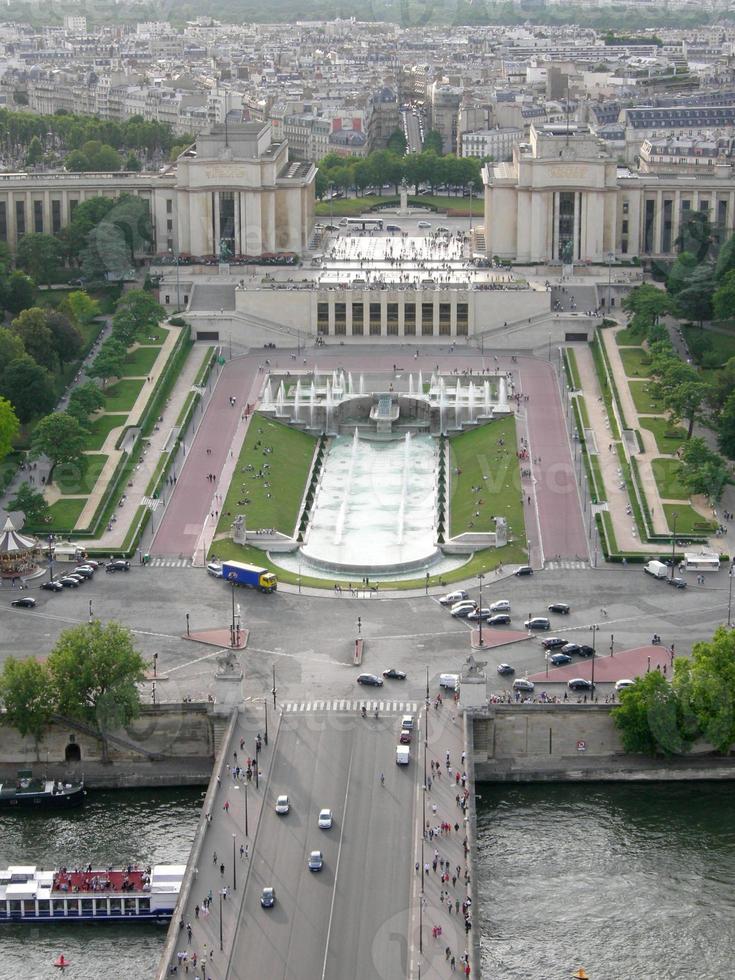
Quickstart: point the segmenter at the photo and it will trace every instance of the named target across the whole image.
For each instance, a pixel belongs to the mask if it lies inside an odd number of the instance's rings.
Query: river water
[[[196,827],[202,799],[201,788],[151,791],[91,792],[84,807],[58,815],[37,813],[25,815],[0,811],[0,867],[16,864],[34,864],[43,868],[90,863],[96,867],[131,863],[186,863]],[[0,925],[0,980],[45,980],[58,972],[50,966],[61,952],[72,963],[70,973],[74,980],[116,980],[153,977],[166,936],[166,928],[151,923],[101,924],[97,925],[48,923],[37,926],[30,924]]]
[[[657,980],[720,980],[733,976],[732,945],[735,930],[735,786],[699,782],[695,784],[621,784],[510,786],[481,784],[478,817],[483,976],[495,980],[562,980],[583,966],[591,980],[637,980],[648,976]]]

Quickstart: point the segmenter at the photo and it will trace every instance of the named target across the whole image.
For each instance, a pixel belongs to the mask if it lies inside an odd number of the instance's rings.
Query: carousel
[[[6,514],[0,514],[0,579],[7,579],[26,578],[32,576],[40,571],[39,563],[42,553],[42,546],[38,539],[32,536],[19,533],[15,526],[22,527],[23,517],[22,513]]]

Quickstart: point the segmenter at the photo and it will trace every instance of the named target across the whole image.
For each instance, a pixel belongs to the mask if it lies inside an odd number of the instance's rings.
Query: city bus
[[[364,230],[371,229],[383,230],[384,223],[382,218],[366,217],[360,217],[358,218],[348,218],[347,223],[349,227],[359,227]]]

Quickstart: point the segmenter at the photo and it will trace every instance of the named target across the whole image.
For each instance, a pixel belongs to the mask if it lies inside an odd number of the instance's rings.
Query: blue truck
[[[222,566],[222,578],[229,582],[257,589],[266,593],[274,592],[277,588],[277,580],[276,575],[265,568],[236,561],[223,561]]]

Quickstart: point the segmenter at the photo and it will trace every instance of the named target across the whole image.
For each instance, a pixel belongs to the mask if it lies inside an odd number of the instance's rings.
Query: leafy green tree
[[[102,345],[98,354],[88,370],[89,377],[100,378],[104,388],[110,379],[121,377],[124,368],[126,353],[126,345],[112,336]]]
[[[726,462],[720,455],[709,448],[701,437],[694,437],[683,446],[681,452],[682,466],[680,472],[680,478],[691,492],[706,495],[712,502],[720,501],[725,488],[732,480]]]
[[[8,311],[13,314],[18,314],[32,306],[36,300],[37,294],[36,284],[32,278],[19,270],[14,270],[10,275],[3,290],[3,304]]]
[[[147,327],[158,324],[165,318],[165,310],[147,290],[126,290],[117,305],[112,327],[113,335],[128,346],[135,340],[138,333]]]
[[[34,658],[18,659],[11,656],[5,660],[0,678],[0,699],[5,709],[3,721],[14,728],[23,736],[32,736],[38,745],[55,711],[54,690],[47,666]]]
[[[50,459],[53,464],[79,462],[83,456],[85,441],[85,430],[77,418],[66,412],[55,412],[46,416],[39,421],[34,430],[31,445],[32,453],[36,456],[44,455]]]
[[[678,236],[675,243],[680,252],[689,252],[695,256],[697,263],[703,263],[713,249],[716,244],[717,238],[706,212],[690,210],[683,213]]]
[[[48,285],[57,280],[59,270],[64,260],[64,250],[62,242],[53,235],[42,233],[28,233],[19,240],[16,251],[16,262],[18,267],[26,271],[35,281]]]
[[[59,309],[68,314],[73,322],[80,326],[84,326],[90,323],[100,312],[100,304],[83,290],[75,290],[67,294]]]
[[[665,292],[647,282],[633,289],[624,298],[622,304],[624,310],[633,314],[639,314],[649,322],[657,322],[659,317],[669,312],[671,303]]]
[[[665,406],[671,412],[673,420],[685,420],[688,424],[687,439],[691,439],[695,421],[702,420],[706,416],[705,407],[709,392],[709,387],[696,372],[692,372],[688,379],[664,388],[663,397]]]
[[[96,726],[103,740],[108,733],[127,724],[140,713],[140,697],[137,685],[145,678],[145,664],[134,644],[131,632],[115,622],[105,624],[95,621],[63,631],[48,659],[48,667],[56,693],[59,713]]]
[[[702,263],[693,270],[686,286],[676,295],[676,308],[680,316],[684,318],[698,321],[700,324],[705,320],[711,319],[713,315],[713,308],[712,304],[715,288],[712,266]]]
[[[84,272],[92,278],[100,278],[108,273],[116,277],[122,276],[133,266],[136,255],[147,248],[152,238],[150,213],[146,201],[130,195],[122,195],[98,223],[88,231],[85,245],[79,254]]]
[[[140,160],[136,154],[131,152],[127,156],[124,165],[124,170],[130,172],[140,172],[142,168]]]
[[[713,308],[715,318],[719,320],[729,319],[735,316],[735,269],[727,273],[721,281],[719,286],[715,291],[713,297]]]
[[[33,136],[28,146],[25,160],[26,166],[32,167],[38,165],[43,161],[45,153],[43,145],[38,136]]]
[[[75,210],[69,224],[64,231],[69,253],[73,257],[78,258],[86,247],[89,234],[115,206],[115,199],[99,196],[80,203]]]
[[[92,382],[86,382],[85,384],[75,387],[69,398],[67,411],[83,423],[95,412],[104,406],[105,398],[98,386]]]
[[[694,645],[691,658],[680,658],[675,664],[675,684],[681,696],[691,708],[699,729],[708,742],[720,752],[728,752],[735,741],[735,632],[720,626],[715,632],[711,641],[703,641]]]
[[[68,154],[64,161],[64,165],[66,170],[71,173],[87,172],[92,169],[86,155],[79,149],[75,149]]]
[[[4,327],[0,327],[0,373],[2,370],[2,365],[5,365],[25,354],[25,350],[22,339],[15,333],[9,329]]]
[[[721,410],[735,389],[735,357],[731,357],[721,369],[715,373],[711,382],[708,394],[708,400],[711,407],[717,411]],[[0,339],[0,353],[2,349],[2,343]]]
[[[735,234],[724,243],[719,252],[715,266],[715,277],[718,283],[722,282],[730,271],[735,271]]]
[[[730,459],[735,459],[735,392],[731,387],[730,392],[723,404],[717,423],[718,443],[720,450]]]
[[[443,153],[443,142],[441,134],[435,130],[429,130],[426,134],[424,139],[423,146],[423,151],[433,151],[437,156],[441,156]]]
[[[51,332],[54,349],[61,363],[67,363],[78,357],[82,350],[84,342],[82,335],[77,328],[63,312],[55,310],[48,310],[45,317],[47,326]]]
[[[25,424],[53,409],[56,398],[51,373],[25,354],[13,360],[3,369],[0,363],[0,394],[10,401],[21,423]]]
[[[684,725],[676,694],[671,685],[660,671],[652,671],[638,678],[633,686],[620,693],[620,705],[613,710],[613,720],[620,734],[624,750],[629,753],[652,755],[661,753],[667,755],[681,754],[687,751],[692,737]]]
[[[93,170],[100,172],[118,172],[121,168],[121,157],[113,147],[103,144],[93,156],[88,156],[89,161]]]
[[[693,253],[684,251],[680,253],[672,265],[667,276],[666,285],[667,290],[671,295],[676,296],[686,287],[692,274],[699,264],[697,258]]]
[[[407,150],[407,141],[404,132],[397,128],[389,137],[387,143],[387,149],[391,152],[399,156],[403,156]]]
[[[54,348],[53,335],[47,324],[46,317],[46,311],[38,307],[30,307],[19,314],[11,323],[11,328],[22,341],[26,351],[37,363],[51,371],[55,370],[58,366],[58,357]]]
[[[29,483],[25,482],[18,488],[14,498],[9,503],[9,509],[23,512],[26,523],[36,525],[42,523],[49,514],[49,506],[43,494],[32,488]]]
[[[9,400],[0,395],[0,462],[6,457],[11,450],[15,439],[18,433],[20,426],[18,418]]]

